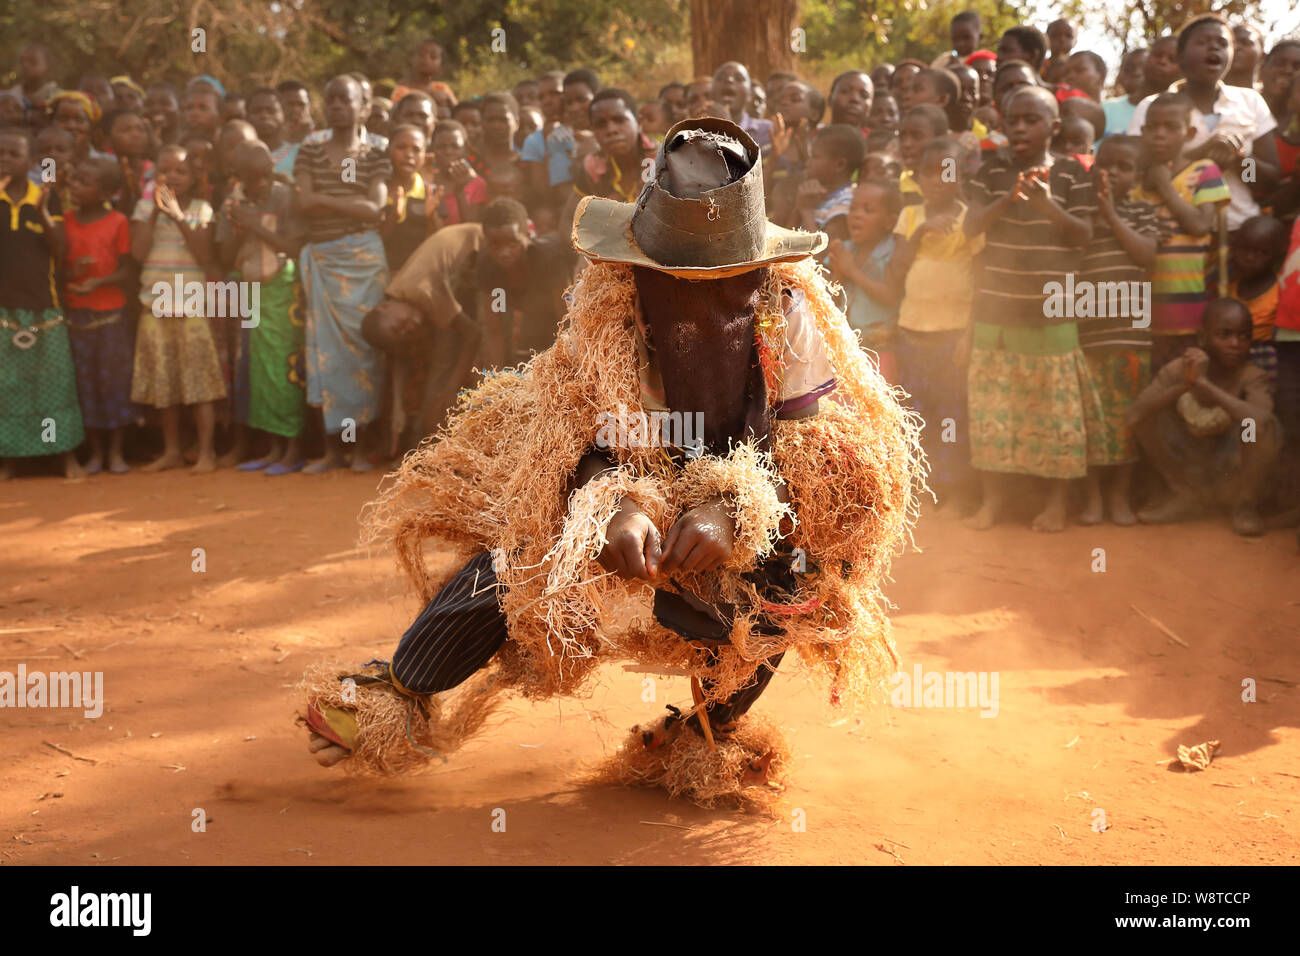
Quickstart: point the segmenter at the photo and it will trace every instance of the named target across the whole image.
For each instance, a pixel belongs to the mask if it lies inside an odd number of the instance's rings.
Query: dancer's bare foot
[[[174,453],[166,454],[150,463],[143,466],[141,470],[145,472],[158,472],[182,467],[185,463],[180,454]]]
[[[231,468],[236,466],[242,462],[245,456],[245,450],[242,448],[233,448],[216,459],[216,466],[222,468]]]
[[[309,744],[309,748],[314,758],[321,766],[332,767],[349,756],[349,751],[324,737],[313,732]]]
[[[741,786],[766,786],[773,785],[770,778],[771,770],[770,765],[774,754],[770,752],[762,757],[750,761],[748,768],[742,772]]]
[[[201,455],[196,463],[191,470],[191,474],[205,474],[215,472],[218,466],[218,460],[210,453],[205,455]]]
[[[671,742],[680,733],[682,725],[681,720],[675,715],[670,715],[659,720],[647,729],[643,727],[641,735],[643,744],[647,750],[656,750]]]
[[[14,468],[12,460],[6,459],[0,459],[0,481],[7,481],[12,479],[14,474]]]

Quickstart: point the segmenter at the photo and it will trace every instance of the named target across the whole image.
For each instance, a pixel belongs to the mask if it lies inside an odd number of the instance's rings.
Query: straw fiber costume
[[[826,236],[781,229],[766,221],[758,145],[737,126],[722,120],[696,118],[673,127],[657,157],[653,176],[635,204],[588,197],[577,209],[572,242],[588,259],[554,346],[522,367],[491,374],[463,396],[447,429],[407,457],[366,516],[371,540],[389,542],[427,605],[388,662],[356,674],[337,667],[316,667],[305,679],[314,749],[342,746],[354,771],[410,771],[437,761],[482,725],[505,688],[533,699],[581,693],[603,662],[626,661],[690,677],[695,707],[634,731],[599,777],[662,787],[702,804],[769,802],[789,756],[776,725],[746,714],[782,662],[800,662],[825,683],[833,706],[863,702],[896,667],[880,585],[909,531],[922,472],[914,425],[858,344],[811,256],[825,246]],[[444,574],[431,570],[425,546],[459,556]],[[649,528],[629,553],[626,528]]]

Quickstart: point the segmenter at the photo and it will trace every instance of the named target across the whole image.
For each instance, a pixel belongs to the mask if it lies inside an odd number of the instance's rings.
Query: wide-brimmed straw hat
[[[767,221],[760,150],[754,140],[736,124],[715,117],[683,120],[667,132],[657,154],[652,178],[645,184],[635,204],[588,196],[577,206],[572,235],[574,247],[591,260],[638,265],[686,278],[719,278],[749,271],[772,263],[797,260],[822,251],[827,245],[827,235],[787,229]],[[710,183],[722,181],[726,184],[708,189]]]

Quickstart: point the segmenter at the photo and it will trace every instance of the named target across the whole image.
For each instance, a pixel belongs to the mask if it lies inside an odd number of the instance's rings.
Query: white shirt
[[[1258,91],[1249,88],[1220,85],[1212,114],[1204,114],[1194,105],[1191,116],[1195,134],[1188,142],[1186,149],[1196,149],[1217,134],[1236,134],[1244,140],[1243,152],[1247,156],[1252,155],[1254,141],[1275,130],[1276,122],[1266,102]],[[1241,169],[1221,171],[1231,194],[1226,218],[1229,230],[1237,229],[1245,220],[1260,213],[1260,209],[1241,177]],[[1147,110],[1155,95],[1142,99],[1138,105],[1127,130],[1128,134],[1140,136]]]

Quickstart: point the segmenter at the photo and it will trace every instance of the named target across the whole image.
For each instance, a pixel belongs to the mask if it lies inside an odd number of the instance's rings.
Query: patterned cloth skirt
[[[1138,442],[1126,422],[1126,414],[1140,392],[1150,380],[1150,349],[1112,347],[1085,349],[1083,353],[1093,382],[1100,396],[1102,416],[1098,438],[1101,460],[1088,462],[1094,465],[1117,465],[1138,461]]]
[[[1078,343],[1076,327],[1071,323],[1027,329],[976,323],[969,372],[970,435],[972,466],[982,471],[1031,475],[1055,480],[1084,477],[1089,463],[1100,463],[1104,457],[1098,441],[1102,418],[1101,401]]]
[[[205,316],[155,316],[150,308],[141,311],[136,341],[132,393],[132,401],[158,408],[204,403],[224,398],[227,391],[210,321]]]
[[[68,334],[61,311],[55,308],[40,311],[0,307],[0,457],[36,457],[71,451],[84,441],[84,426],[78,398],[76,375]]]
[[[72,353],[76,369],[77,385],[85,428],[114,429],[128,425],[136,419],[136,411],[131,402],[131,386],[134,344],[132,328],[124,309],[105,311],[69,308],[66,315]]]

